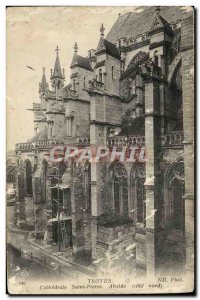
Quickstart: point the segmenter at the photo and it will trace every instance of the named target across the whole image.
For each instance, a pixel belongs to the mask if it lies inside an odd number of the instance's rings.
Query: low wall
[[[97,258],[96,263],[98,271],[101,273],[107,274],[115,272],[123,272],[127,274],[131,274],[135,273],[136,267],[136,253],[135,230],[135,226],[132,223],[126,224],[120,226],[112,227],[98,226],[97,243]]]

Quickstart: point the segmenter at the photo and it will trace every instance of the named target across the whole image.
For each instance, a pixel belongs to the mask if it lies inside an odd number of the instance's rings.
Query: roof
[[[47,128],[45,128],[45,129],[41,131],[32,138],[27,141],[29,143],[33,143],[39,141],[44,141],[48,140],[48,135]]]
[[[102,37],[101,38],[98,45],[97,50],[95,54],[97,54],[97,55],[103,52],[105,52],[110,55],[117,58],[120,58],[120,54],[117,48],[114,44],[107,40]]]
[[[133,118],[129,116],[130,117],[125,117],[122,122],[122,127],[120,135],[144,135],[145,133],[145,118],[143,116],[139,117]]]
[[[64,78],[63,74],[61,70],[61,67],[58,53],[57,52],[56,59],[53,73],[51,77],[52,78],[56,77],[63,78]]]
[[[45,73],[45,70],[43,70],[43,74],[42,79],[39,90],[39,92],[45,92],[47,89],[47,85]]]
[[[73,58],[73,59],[70,67],[72,68],[76,66],[80,66],[79,67],[87,70],[92,71],[92,68],[89,61],[89,58],[85,58],[81,56],[76,54],[75,52]]]
[[[147,32],[151,29],[151,27],[156,15],[155,11],[155,7],[151,6],[142,7],[142,6],[133,11],[119,16],[117,20],[111,29],[106,38],[108,40],[114,44],[117,40],[117,39],[122,38],[126,36],[127,38],[136,36],[139,34]],[[183,6],[162,6],[160,11],[160,15],[163,16],[168,23],[172,23],[177,21],[181,16],[184,12]],[[130,9],[131,11],[131,6]]]
[[[97,62],[94,68],[98,68],[99,67],[104,66],[106,61],[104,59],[103,61]]]
[[[154,32],[156,30],[161,28],[165,28],[168,32],[173,34],[173,31],[170,25],[161,15],[157,14],[156,18],[155,16],[154,22],[153,22],[151,27],[150,32]]]

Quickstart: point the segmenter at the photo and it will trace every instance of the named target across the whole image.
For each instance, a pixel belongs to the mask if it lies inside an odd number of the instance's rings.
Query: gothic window
[[[73,79],[73,91],[76,91],[76,81],[77,80]]]
[[[130,182],[131,202],[133,209],[132,217],[136,222],[145,224],[146,211],[145,198],[145,191],[144,187],[145,177],[145,165],[142,163],[135,163],[132,168],[130,178]]]
[[[159,52],[155,51],[154,56],[154,60],[155,66],[159,67],[158,66],[158,53]]]
[[[176,230],[182,231],[183,229],[184,224],[183,223],[183,200],[182,198],[184,194],[184,187],[180,180],[179,180],[176,178],[175,178],[172,183],[172,189],[173,207],[173,228]]]
[[[53,134],[53,123],[51,123],[49,124],[50,128],[50,138],[52,138]]]
[[[170,166],[166,174],[166,188],[167,186],[166,195],[166,204],[165,206],[166,226],[172,234],[173,233],[175,232],[180,234],[183,235],[184,231],[184,200],[183,198],[185,189],[184,178],[184,163],[182,159],[179,159],[179,160]]]
[[[110,185],[110,190],[109,195],[110,195],[113,208],[118,214],[124,215],[128,215],[128,188],[127,177],[127,173],[125,168],[120,162],[116,161],[112,165],[110,169],[110,181],[109,179]]]
[[[168,130],[169,132],[174,131],[182,131],[183,129],[183,108],[182,89],[182,78],[181,65],[179,65],[175,71],[170,83],[168,92],[169,94],[169,100],[168,109],[172,118],[171,119],[168,123]]]
[[[114,66],[112,66],[112,80],[114,80]]]
[[[31,163],[28,159],[26,162],[25,170],[26,168],[26,194],[30,196],[32,195],[32,168]]]
[[[136,94],[136,79],[134,78],[131,83],[132,84],[131,89],[132,93],[135,94]]]
[[[62,162],[60,162],[59,165],[59,177],[61,178],[65,172],[67,167],[66,163]]]
[[[84,90],[86,87],[86,78],[84,76]]]
[[[102,78],[103,80],[102,75],[102,69],[99,69],[99,82],[102,83]]]

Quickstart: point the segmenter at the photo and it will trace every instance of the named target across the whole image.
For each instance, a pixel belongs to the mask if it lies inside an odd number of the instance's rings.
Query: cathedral
[[[34,113],[34,127],[35,135],[27,142],[16,144],[17,170],[15,178],[16,194],[14,221],[17,228],[28,228],[35,238],[43,240],[47,245],[57,245],[60,252],[64,252],[70,249],[74,257],[86,257],[99,269],[113,268],[117,271],[154,273],[160,270],[180,269],[189,272],[194,271],[194,76],[194,13],[192,8],[176,7],[145,7],[141,10],[120,15],[107,35],[103,23],[100,29],[99,42],[95,49],[89,49],[87,57],[82,57],[76,41],[70,67],[71,73],[69,81],[65,85],[65,73],[59,57],[59,47],[56,48],[55,63],[48,83],[44,67],[39,90],[39,101],[28,109]],[[87,159],[80,161],[72,158],[67,161],[61,160],[57,163],[50,160],[50,152],[53,147],[69,145],[82,149],[86,147],[104,145],[112,151],[113,147],[119,154],[112,163],[107,156],[94,163]],[[136,159],[132,162],[119,160],[120,152],[124,147],[128,150],[134,148],[145,149],[145,160]]]

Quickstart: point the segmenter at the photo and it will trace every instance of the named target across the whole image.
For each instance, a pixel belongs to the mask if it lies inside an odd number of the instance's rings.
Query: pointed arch
[[[145,164],[140,162],[137,162],[133,164],[130,174],[130,193],[131,201],[133,209],[132,216],[135,221],[139,223],[141,223],[145,225],[146,209],[145,196],[145,189],[144,185],[145,179]]]
[[[184,174],[184,158],[182,157],[180,157],[171,164],[166,171],[165,176],[165,183],[170,189],[173,179],[175,179],[176,178],[181,181],[184,182],[185,179]]]
[[[99,70],[99,82],[102,83],[103,81],[103,75],[101,67]]]
[[[108,172],[109,192],[109,196],[111,204],[112,202],[112,207],[115,211],[117,213],[123,215],[128,215],[128,187],[127,172],[125,167],[122,163],[118,161],[114,161],[110,166]]]
[[[181,236],[185,235],[184,234],[185,212],[185,206],[183,197],[185,192],[185,187],[184,166],[184,162],[183,157],[179,158],[169,166],[165,174],[165,219],[166,227],[170,235],[177,234]]]
[[[168,120],[166,124],[167,124],[167,130],[168,132],[175,131],[182,131],[183,129],[183,105],[182,84],[182,72],[181,61],[181,57],[177,55],[174,60],[175,60],[171,67],[170,65],[168,79],[169,84],[168,88],[167,107],[168,112],[171,116],[171,120]]]
[[[25,179],[26,191],[26,195],[31,196],[32,196],[33,192],[32,185],[32,173],[33,173],[31,161],[27,159],[25,162],[25,177],[26,181]]]
[[[168,72],[168,81],[169,85],[170,85],[174,75],[176,71],[181,65],[182,60],[181,55],[179,52],[178,54],[174,59],[169,67]]]

